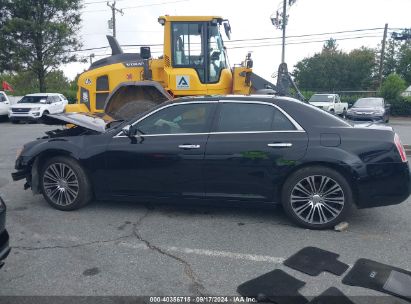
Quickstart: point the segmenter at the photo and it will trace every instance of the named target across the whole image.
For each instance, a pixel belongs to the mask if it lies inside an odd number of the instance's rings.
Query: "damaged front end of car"
[[[16,171],[11,174],[14,181],[25,179],[24,189],[32,189],[33,194],[40,194],[39,174],[41,169],[39,165],[43,160],[56,155],[67,154],[70,149],[66,148],[74,143],[67,141],[67,137],[77,137],[91,135],[98,135],[103,133],[116,122],[110,117],[106,115],[102,116],[98,116],[90,114],[78,113],[65,113],[63,114],[47,115],[42,119],[42,123],[48,125],[59,125],[64,127],[44,132],[46,135],[33,141],[28,143],[18,150],[16,157],[15,167]],[[45,143],[47,143],[47,150],[44,149]]]

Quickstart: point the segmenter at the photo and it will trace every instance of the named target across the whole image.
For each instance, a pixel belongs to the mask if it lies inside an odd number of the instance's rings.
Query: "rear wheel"
[[[92,196],[91,186],[85,173],[81,166],[73,159],[63,156],[58,156],[50,159],[45,163],[41,171],[40,178],[41,189],[44,197],[51,206],[57,209],[66,211],[78,209],[85,205],[91,200]]]
[[[324,229],[332,227],[341,222],[349,212],[353,199],[352,191],[350,186],[344,177],[336,171],[326,167],[315,166],[303,168],[291,175],[284,184],[282,196],[282,203],[287,214],[294,222],[303,227],[313,229]]]

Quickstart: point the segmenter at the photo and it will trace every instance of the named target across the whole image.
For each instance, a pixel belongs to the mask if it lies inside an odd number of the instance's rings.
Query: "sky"
[[[274,28],[269,17],[282,7],[282,0],[162,0],[117,0],[116,7],[123,10],[124,15],[117,14],[117,38],[120,44],[161,44],[163,40],[163,27],[156,21],[160,15],[212,15],[221,16],[230,20],[232,31],[231,40],[266,38],[276,38],[271,40],[251,40],[239,42],[231,42],[224,36],[231,66],[241,63],[248,52],[251,52],[254,63],[253,71],[268,80],[276,81],[270,78],[277,70],[281,60],[281,30]],[[286,31],[287,36],[293,36],[368,29],[376,29],[366,31],[288,38],[286,48],[285,59],[291,72],[298,61],[321,51],[324,39],[335,38],[340,49],[347,51],[364,46],[372,48],[380,47],[384,25],[388,23],[388,35],[403,28],[411,28],[411,0],[297,0],[288,10],[289,19]],[[83,43],[83,49],[108,46],[105,34],[112,34],[108,27],[108,21],[111,17],[111,10],[103,0],[83,0],[82,19],[80,35]],[[89,63],[73,63],[63,67],[66,76],[71,79],[89,67]],[[96,56],[94,60],[100,59],[110,54],[110,48],[81,52],[80,54],[87,57],[93,52]],[[152,57],[161,56],[161,47],[152,46]],[[140,52],[138,47],[125,47],[124,52]]]

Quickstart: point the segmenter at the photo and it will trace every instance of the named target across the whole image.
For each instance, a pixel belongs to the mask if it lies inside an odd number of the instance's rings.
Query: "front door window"
[[[162,109],[146,118],[137,124],[138,131],[146,135],[157,135],[182,134],[203,133],[207,133],[209,130],[210,123],[214,107],[214,103],[193,103],[195,104],[190,104],[170,106],[166,108]]]

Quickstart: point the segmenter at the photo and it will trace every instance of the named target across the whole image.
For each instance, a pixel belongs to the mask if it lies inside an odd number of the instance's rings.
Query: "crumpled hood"
[[[94,114],[86,113],[64,113],[60,114],[50,114],[42,116],[41,122],[47,125],[61,125],[72,124],[83,128],[101,133],[105,132],[107,124],[113,121],[111,117],[107,115],[103,115],[99,116]]]

